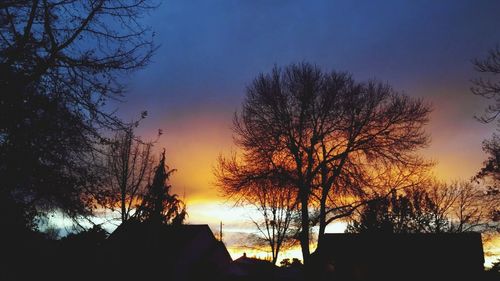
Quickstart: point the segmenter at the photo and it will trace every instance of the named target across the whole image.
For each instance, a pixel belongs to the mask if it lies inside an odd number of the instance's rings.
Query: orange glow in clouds
[[[167,154],[167,165],[178,170],[171,178],[173,191],[182,197],[185,191],[188,214],[188,223],[199,224],[208,224],[216,236],[219,232],[219,222],[223,222],[223,231],[224,241],[233,259],[239,257],[245,252],[249,256],[255,256],[263,258],[270,256],[261,249],[253,249],[245,237],[257,231],[251,221],[251,217],[258,218],[258,214],[249,208],[241,207],[234,207],[234,203],[221,196],[220,192],[214,184],[215,180],[213,172],[218,157],[220,153],[227,155],[230,151],[235,149],[232,137],[231,125],[233,111],[222,111],[216,112],[192,112],[188,115],[166,116],[164,122],[160,122],[161,126],[165,133],[160,139],[156,149],[166,148]],[[431,123],[427,128],[432,137],[431,146],[422,152],[424,156],[439,163],[434,170],[437,177],[443,180],[468,179],[478,170],[485,156],[481,153],[481,142],[487,134],[488,130],[471,120],[471,130],[443,128],[443,124],[438,120],[434,121],[438,116],[434,115]],[[300,248],[295,248],[282,253],[281,258],[301,258]],[[500,239],[484,244],[488,253],[493,252],[488,249],[499,249]],[[345,225],[339,224],[329,228],[329,232],[343,232]],[[486,257],[489,264],[497,254]],[[148,134],[141,134],[147,138]]]

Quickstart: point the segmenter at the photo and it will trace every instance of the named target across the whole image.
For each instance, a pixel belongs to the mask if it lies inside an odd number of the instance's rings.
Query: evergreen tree
[[[137,217],[139,221],[145,221],[164,224],[179,225],[183,223],[187,214],[184,202],[178,198],[177,194],[170,194],[171,185],[168,183],[170,176],[177,170],[171,169],[165,164],[165,151],[164,149],[159,163],[155,170],[153,181],[149,186],[148,191],[144,197],[137,213]]]

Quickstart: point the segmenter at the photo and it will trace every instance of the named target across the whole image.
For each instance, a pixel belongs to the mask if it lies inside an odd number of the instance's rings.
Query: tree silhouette
[[[353,233],[416,233],[439,232],[445,231],[443,226],[448,226],[449,222],[447,218],[437,215],[438,207],[436,203],[431,200],[429,194],[422,190],[415,190],[402,195],[397,195],[395,191],[388,197],[378,198],[369,202],[362,210],[358,218],[353,220],[347,227],[346,232]]]
[[[121,128],[123,123],[111,112],[104,109],[104,105],[111,100],[118,100],[124,91],[123,82],[126,75],[147,64],[155,48],[149,29],[140,24],[139,18],[154,6],[151,1],[141,0],[109,1],[103,0],[93,1],[75,0],[34,0],[30,1],[2,1],[0,8],[0,94],[0,172],[1,184],[0,201],[13,201],[22,211],[26,228],[36,225],[35,219],[46,211],[55,208],[62,210],[72,217],[90,214],[98,202],[102,199],[95,189],[100,187],[102,169],[97,164],[99,148],[106,143],[103,130]]]
[[[498,207],[500,203],[500,198],[498,195],[497,191],[487,186],[475,184],[471,182],[457,182],[450,185],[448,188],[450,188],[454,197],[454,203],[450,211],[450,218],[452,221],[450,228],[450,232],[461,232],[474,231],[486,233],[500,229],[499,225],[500,221],[494,216],[498,211]]]
[[[147,190],[147,186],[150,181],[153,174],[153,157],[151,151],[153,146],[153,142],[144,142],[134,134],[134,126],[130,125],[115,136],[108,148],[106,155],[107,161],[106,161],[108,173],[108,186],[109,190],[106,190],[110,196],[105,204],[113,210],[118,201],[121,220],[122,223],[126,221],[131,217],[140,205],[140,200],[145,194]]]
[[[300,229],[300,224],[298,224],[298,208],[296,190],[293,186],[289,184],[285,178],[256,178],[246,183],[240,182],[246,186],[227,195],[231,196],[238,199],[237,203],[243,205],[248,205],[255,208],[260,217],[258,218],[251,218],[259,233],[254,236],[253,242],[259,246],[267,247],[270,250],[272,258],[272,263],[276,264],[281,250],[288,248],[296,244],[297,240],[297,235]],[[241,167],[237,166],[237,162],[234,158],[228,160],[221,156],[218,161],[218,167],[215,169],[216,177],[220,179],[224,178],[223,173],[231,173],[234,175],[244,172]],[[251,174],[251,171],[245,171],[246,174]],[[221,184],[220,188],[225,188]]]
[[[361,209],[358,213],[353,215],[347,228],[347,232],[354,233],[435,233],[450,232],[454,233],[475,231],[482,232],[489,232],[498,228],[498,223],[491,219],[491,212],[495,210],[498,202],[493,200],[485,200],[484,190],[470,182],[455,182],[451,184],[445,184],[434,181],[399,192],[393,191],[386,196],[382,196],[371,199]]]
[[[488,106],[484,115],[477,118],[482,122],[487,123],[496,119],[500,113],[500,81],[486,78],[477,78],[472,81],[474,85],[471,89],[472,93],[483,97],[487,99],[493,100],[493,103]],[[477,72],[491,75],[496,78],[500,73],[500,48],[497,48],[490,50],[488,57],[482,60],[478,59],[474,60],[474,65]]]
[[[500,260],[496,260],[498,261],[495,261],[489,271],[494,272],[498,275],[500,275]]]
[[[155,170],[153,181],[149,186],[135,217],[141,221],[145,221],[155,223],[178,225],[183,223],[187,215],[186,209],[183,201],[179,199],[176,194],[170,194],[171,185],[167,184],[172,173],[176,171],[175,169],[169,169],[165,162],[165,151],[162,152],[160,161]]]
[[[280,262],[280,266],[283,267],[289,267],[287,268],[294,267],[300,267],[302,264],[300,260],[296,258],[293,258],[291,262],[289,258],[285,258]]]
[[[318,243],[321,243],[329,216],[329,199],[342,195],[357,196],[365,193],[364,189],[375,186],[380,173],[388,174],[396,167],[414,167],[423,165],[422,160],[413,153],[428,142],[428,138],[421,128],[427,121],[430,109],[422,101],[411,99],[396,92],[388,85],[374,81],[363,83],[355,82],[349,74],[336,72],[324,73],[315,66],[305,63],[297,65],[290,65],[282,70],[275,67],[270,74],[261,74],[249,85],[241,112],[236,113],[233,124],[236,145],[243,151],[241,159],[221,161],[217,172],[218,182],[226,194],[246,194],[242,190],[263,178],[281,178],[296,189],[297,200],[300,211],[301,231],[300,240],[304,263],[308,264],[311,220],[310,207],[316,201],[320,207],[318,222],[320,228]]]
[[[473,80],[473,85],[471,88],[472,93],[483,97],[492,101],[485,111],[484,115],[476,118],[483,123],[488,123],[496,120],[500,112],[500,82],[497,77],[500,73],[500,49],[497,47],[489,51],[489,55],[484,59],[478,59],[474,60],[475,70],[488,78],[479,77]],[[487,155],[488,158],[484,161],[483,166],[474,178],[478,181],[482,181],[487,187],[488,191],[485,193],[484,200],[489,201],[493,200],[500,203],[500,171],[499,167],[500,159],[500,140],[498,135],[494,133],[491,139],[483,141],[483,150]],[[500,221],[500,209],[497,208],[491,212],[492,219],[496,221]]]
[[[270,250],[272,255],[271,263],[276,264],[281,250],[287,249],[295,244],[298,231],[296,224],[297,216],[297,208],[295,191],[289,187],[269,187],[263,184],[254,189],[255,201],[252,201],[254,206],[261,215],[263,219],[253,221],[259,232],[262,240],[266,243]]]

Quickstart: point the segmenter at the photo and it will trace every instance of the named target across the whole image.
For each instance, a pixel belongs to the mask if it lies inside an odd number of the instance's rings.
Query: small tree
[[[142,221],[165,224],[179,225],[183,223],[187,215],[186,208],[184,202],[178,198],[177,194],[170,194],[171,185],[168,184],[168,181],[175,169],[170,169],[165,163],[165,151],[164,149],[159,163],[155,170],[153,181],[149,186],[146,195],[142,198],[142,202],[136,214],[136,218]]]
[[[253,240],[259,246],[267,246],[271,253],[273,264],[277,262],[280,251],[296,244],[300,226],[298,215],[298,206],[296,190],[285,178],[277,176],[271,177],[259,177],[258,167],[249,167],[245,170],[236,165],[236,159],[227,160],[221,156],[219,159],[219,166],[215,170],[216,176],[219,180],[218,184],[221,188],[233,186],[235,190],[225,195],[237,199],[237,204],[244,205],[249,205],[255,208],[260,217],[251,219],[258,231]],[[250,180],[251,175],[255,176]]]
[[[291,262],[289,258],[284,258],[280,263],[280,265],[281,267],[294,268],[302,266],[302,265],[301,261],[297,258],[293,258]]]
[[[499,221],[495,217],[495,213],[498,212],[498,206],[500,203],[498,193],[483,185],[474,184],[473,182],[457,182],[449,185],[451,192],[455,202],[449,212],[449,216],[452,223],[450,227],[450,232],[465,232],[469,231],[490,232],[499,229]]]
[[[297,207],[295,191],[289,187],[285,187],[271,188],[263,186],[258,186],[255,190],[255,200],[253,204],[262,217],[262,219],[253,221],[259,232],[261,239],[268,245],[272,255],[272,263],[276,265],[280,251],[288,248],[294,245],[296,241],[296,237],[299,230],[296,224],[297,220]]]
[[[138,208],[140,204],[140,200],[145,194],[153,172],[153,157],[151,153],[153,142],[144,142],[134,135],[133,126],[131,125],[126,128],[117,134],[108,147],[107,155],[108,183],[108,193],[106,205],[113,209],[118,201],[120,215],[122,223],[128,220]]]

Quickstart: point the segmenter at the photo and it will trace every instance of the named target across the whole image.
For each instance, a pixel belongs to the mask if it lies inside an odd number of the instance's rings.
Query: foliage
[[[353,216],[347,228],[347,232],[356,233],[429,233],[452,232],[466,232],[471,231],[488,232],[498,228],[498,222],[491,219],[491,212],[495,210],[498,202],[485,197],[485,191],[480,185],[476,185],[470,182],[457,182],[450,184],[432,182],[405,191],[401,193],[393,192],[389,195],[374,198],[367,203],[357,214]]]
[[[67,245],[71,245],[84,248],[85,247],[93,246],[94,247],[102,244],[108,236],[108,233],[99,225],[94,225],[93,227],[87,230],[84,230],[77,233],[72,233],[62,239],[61,238],[61,242]]]
[[[436,203],[432,201],[429,195],[423,191],[413,191],[406,194],[398,195],[394,192],[388,197],[378,198],[369,202],[362,210],[359,218],[352,221],[347,227],[346,232],[351,233],[415,233],[438,232],[443,231],[443,226],[447,226],[449,222],[447,219],[437,215],[438,207]]]
[[[492,139],[483,141],[483,151],[487,154],[488,158],[484,161],[483,166],[480,171],[475,178],[482,179],[488,179],[492,187],[496,187],[500,181],[500,138],[498,135],[494,135]]]
[[[282,267],[300,267],[302,265],[301,261],[297,258],[293,258],[291,262],[289,258],[284,258],[286,259],[281,260],[280,265]]]
[[[165,163],[165,151],[163,151],[160,161],[155,170],[153,181],[149,186],[147,192],[143,198],[135,216],[134,217],[141,221],[146,221],[156,223],[179,225],[183,223],[187,215],[186,208],[184,202],[178,198],[177,194],[170,194],[171,185],[167,184],[172,173],[176,171],[175,169],[170,169]]]
[[[483,142],[483,150],[487,155],[488,158],[483,162],[483,166],[480,170],[475,177],[476,182],[481,183],[486,186],[486,190],[484,195],[483,200],[487,202],[492,202],[495,206],[491,211],[490,215],[493,221],[500,221],[500,173],[500,139],[498,135],[494,134],[492,138]]]
[[[1,201],[11,201],[21,210],[18,219],[24,221],[25,227],[32,228],[36,226],[36,217],[54,208],[64,211],[72,217],[90,214],[102,198],[94,191],[100,187],[101,173],[98,150],[105,143],[104,130],[120,128],[123,124],[113,113],[103,108],[109,100],[117,100],[122,94],[125,75],[146,65],[154,50],[150,31],[138,21],[143,14],[155,6],[150,1],[142,0],[108,1],[104,0],[89,1],[76,0],[34,0],[30,1],[2,1],[0,8],[0,96],[0,155]]]

